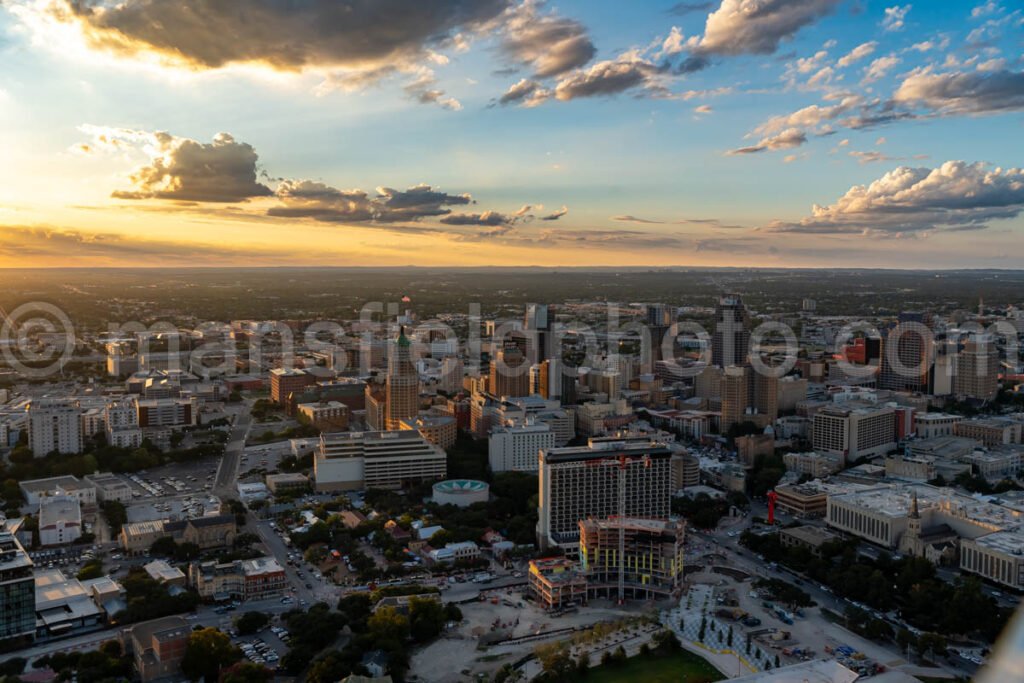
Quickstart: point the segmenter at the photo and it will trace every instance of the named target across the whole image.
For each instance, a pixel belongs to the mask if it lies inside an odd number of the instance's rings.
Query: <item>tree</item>
[[[220,677],[220,683],[268,683],[273,679],[274,675],[272,671],[261,665],[251,662],[244,662],[240,661],[223,670]]]
[[[217,680],[220,670],[240,660],[242,655],[239,649],[232,645],[230,638],[222,632],[214,628],[204,628],[191,633],[181,665],[182,672],[192,681],[203,679],[210,681]]]
[[[102,560],[94,559],[85,564],[82,568],[76,575],[76,579],[82,581],[99,578],[104,576]]]
[[[409,637],[410,631],[409,620],[395,608],[390,606],[383,606],[374,613],[368,620],[367,625],[370,633],[375,640],[401,644]]]
[[[310,683],[335,683],[343,679],[351,673],[351,665],[343,656],[341,652],[333,650],[319,657],[312,663],[306,680]]]
[[[445,610],[440,601],[434,599],[413,597],[409,604],[409,624],[411,637],[418,643],[424,643],[434,638],[442,632],[445,624]]]
[[[258,611],[247,611],[237,619],[236,627],[240,635],[248,635],[256,633],[262,629],[269,623],[270,619],[269,615]]]
[[[588,652],[584,651],[579,656],[576,663],[576,670],[578,675],[587,675],[590,668],[590,657]]]

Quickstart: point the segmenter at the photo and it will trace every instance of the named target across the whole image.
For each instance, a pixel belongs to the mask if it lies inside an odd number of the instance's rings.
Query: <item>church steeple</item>
[[[919,512],[918,499],[916,491],[912,495],[912,508],[910,517],[913,519],[919,519],[920,517]]]

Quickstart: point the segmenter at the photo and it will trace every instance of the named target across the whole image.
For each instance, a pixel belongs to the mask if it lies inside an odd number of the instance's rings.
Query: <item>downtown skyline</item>
[[[303,3],[299,13],[276,1],[200,5],[130,0],[120,3],[8,0],[0,6],[0,138],[0,267],[55,266],[449,265],[1010,268],[1018,265],[1024,206],[1024,61],[1024,12],[1009,1],[903,3],[841,0],[725,0],[713,2],[514,2],[504,1]]]

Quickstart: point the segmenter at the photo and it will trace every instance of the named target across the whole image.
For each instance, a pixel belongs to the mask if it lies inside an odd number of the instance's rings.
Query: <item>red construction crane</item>
[[[767,496],[768,502],[768,512],[767,521],[768,525],[774,525],[774,516],[775,504],[778,496],[776,492],[773,490],[768,492]]]

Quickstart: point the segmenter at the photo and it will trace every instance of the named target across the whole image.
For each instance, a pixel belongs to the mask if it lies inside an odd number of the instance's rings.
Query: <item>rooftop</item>
[[[76,477],[69,475],[60,476],[33,480],[24,481],[19,484],[23,490],[38,493],[43,493],[61,488],[66,489],[70,487],[75,487],[79,485],[79,481]]]

